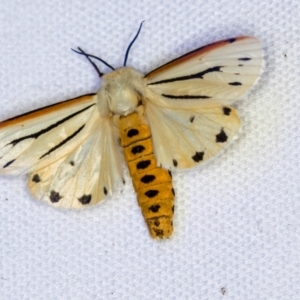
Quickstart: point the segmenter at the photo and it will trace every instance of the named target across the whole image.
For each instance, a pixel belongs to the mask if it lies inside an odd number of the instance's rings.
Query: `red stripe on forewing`
[[[15,117],[0,122],[0,129],[10,126],[15,125],[22,122],[28,121],[34,118],[37,118],[50,113],[56,112],[59,110],[64,109],[68,107],[70,107],[79,103],[89,102],[93,99],[90,99],[96,95],[97,94],[90,94],[86,95],[74,98],[61,102],[37,109]]]
[[[187,61],[201,56],[209,52],[217,49],[227,45],[231,43],[230,40],[232,39],[227,39],[225,40],[219,41],[199,48],[188,53],[167,63],[160,67],[152,71],[146,75],[144,76],[149,80],[150,80],[156,76],[178,65]],[[235,42],[240,41],[244,39],[249,38],[248,36],[243,36],[235,38]]]

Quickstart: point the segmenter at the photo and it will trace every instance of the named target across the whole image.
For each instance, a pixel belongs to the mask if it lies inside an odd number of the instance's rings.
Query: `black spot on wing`
[[[176,168],[178,165],[178,164],[177,160],[173,159],[173,164]]]
[[[137,146],[132,147],[131,151],[133,155],[134,154],[135,156],[135,154],[143,152],[145,149],[145,147],[141,145],[137,145]]]
[[[239,86],[243,84],[239,82],[231,82],[227,84],[234,86]]]
[[[65,144],[70,140],[76,136],[85,126],[86,125],[84,125],[79,128],[71,135],[55,146],[50,149],[49,151],[42,155],[39,159],[41,159],[46,156],[48,155],[59,148]]]
[[[131,137],[130,138],[139,134],[139,131],[136,129],[130,129],[127,133],[127,137]]]
[[[231,108],[227,107],[223,107],[223,111],[224,115],[230,115],[231,111]]]
[[[216,72],[222,72],[221,69],[224,66],[214,66],[216,67],[209,68],[201,72],[185,76],[171,78],[150,83],[147,85],[152,85],[166,83],[180,81],[188,80],[193,79],[203,79],[204,76],[209,73]]]
[[[79,202],[84,205],[89,204],[91,202],[92,196],[90,195],[83,195],[82,197],[78,198]]]
[[[161,206],[158,204],[154,205],[153,205],[149,207],[149,210],[155,213],[157,213],[159,210]]]
[[[191,116],[189,120],[190,120],[190,121],[192,124],[195,118],[195,116]]]
[[[70,161],[70,165],[73,166],[75,165],[74,161]]]
[[[106,187],[104,187],[103,190],[103,191],[106,196],[108,192]]]
[[[219,134],[216,135],[216,142],[221,143],[222,143],[227,141],[228,137],[224,131],[223,128],[222,128]]]
[[[137,169],[146,169],[151,163],[151,161],[149,160],[143,160],[145,161],[141,161],[137,163],[137,166],[136,164]]]
[[[40,176],[37,174],[35,174],[32,178],[32,182],[33,182],[37,183],[41,181]]]
[[[248,61],[252,59],[248,57],[242,57],[244,58],[240,58],[237,60],[242,61]]]
[[[171,178],[172,178],[172,174],[170,170],[168,170],[168,172]]]
[[[6,163],[3,167],[4,168],[6,168],[10,165],[16,160],[14,159]]]
[[[159,192],[158,190],[147,190],[149,191],[145,192],[145,194],[148,198],[152,198],[156,196]]]
[[[211,98],[211,97],[204,95],[173,95],[167,94],[163,94],[161,95],[167,98],[174,99],[207,99]]]
[[[195,162],[199,162],[203,160],[204,152],[197,152],[197,150],[194,156],[192,156],[192,158]]]
[[[53,189],[50,193],[50,197],[49,197],[51,202],[54,203],[60,202],[58,201],[63,198],[59,193],[54,191]]]
[[[151,182],[155,180],[156,177],[153,175],[145,175],[141,178],[141,182],[142,182],[146,184]]]

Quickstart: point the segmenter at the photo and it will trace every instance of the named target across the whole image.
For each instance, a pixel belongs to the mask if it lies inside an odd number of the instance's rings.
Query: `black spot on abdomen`
[[[136,129],[130,129],[127,133],[127,137],[131,137],[130,138],[139,134],[139,131]]]
[[[144,169],[148,167],[151,163],[151,161],[149,160],[144,160],[146,161],[141,161],[136,165],[137,169]]]
[[[145,147],[141,145],[137,145],[137,146],[132,147],[131,151],[133,155],[143,152],[145,149]]]
[[[145,194],[148,198],[152,198],[156,196],[159,192],[158,190],[147,190],[149,191],[145,192]]]
[[[146,184],[151,182],[155,180],[156,177],[153,175],[146,175],[142,177],[141,180],[143,183],[147,183]]]
[[[159,210],[161,206],[157,204],[155,205],[153,205],[149,207],[149,210],[155,213],[157,213]]]

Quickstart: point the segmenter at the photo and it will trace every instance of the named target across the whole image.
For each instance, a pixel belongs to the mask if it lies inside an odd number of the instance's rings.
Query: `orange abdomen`
[[[172,179],[170,171],[157,166],[157,162],[153,153],[153,146],[151,136],[150,128],[142,122],[137,113],[132,114],[120,117],[121,144],[124,149],[125,158],[133,183],[137,195],[137,199],[140,206],[151,236],[154,238],[167,238],[172,234],[173,226],[172,222],[174,209],[174,190],[172,184]]]

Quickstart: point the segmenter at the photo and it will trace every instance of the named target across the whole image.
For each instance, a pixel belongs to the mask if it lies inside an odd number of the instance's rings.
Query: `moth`
[[[55,207],[79,209],[96,204],[112,193],[115,187],[123,182],[122,165],[126,162],[137,196],[137,200],[152,238],[169,238],[173,231],[174,200],[175,196],[172,180],[172,171],[191,168],[200,165],[213,157],[227,147],[236,136],[241,126],[241,122],[237,112],[231,105],[237,100],[245,97],[249,90],[259,79],[262,69],[263,61],[261,44],[256,38],[248,36],[227,39],[201,47],[167,63],[145,75],[134,69],[126,66],[129,50],[140,33],[142,23],[137,33],[127,49],[123,67],[115,69],[103,60],[82,50],[74,51],[83,55],[92,63],[102,80],[102,85],[98,92],[85,95],[41,108],[0,122],[0,162],[1,174],[29,174],[29,188],[34,197]],[[110,73],[102,74],[92,58],[99,60],[112,69]]]

